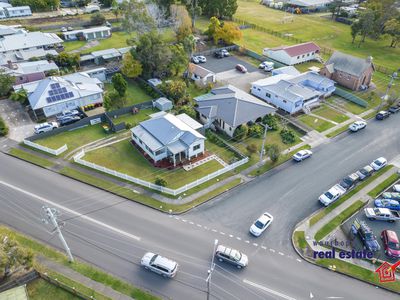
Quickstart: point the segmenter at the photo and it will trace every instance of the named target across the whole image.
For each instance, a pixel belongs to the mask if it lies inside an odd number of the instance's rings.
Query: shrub
[[[263,123],[268,125],[271,129],[268,129],[274,131],[278,130],[278,120],[276,116],[268,114],[269,115],[264,116],[263,120],[262,121]]]
[[[155,179],[155,184],[160,186],[165,187],[167,185],[167,181],[162,178],[158,177]]]
[[[278,145],[274,144],[271,144],[268,150],[268,155],[272,162],[274,163],[278,161],[280,154],[280,150]]]
[[[280,131],[280,135],[283,143],[286,144],[293,144],[295,141],[295,134],[292,130],[288,129],[283,129]]]
[[[240,141],[244,139],[247,135],[249,130],[247,125],[243,124],[236,128],[233,135],[233,139],[236,141]]]
[[[246,147],[247,151],[251,154],[253,154],[257,152],[257,145],[253,143],[251,144]]]
[[[262,137],[264,130],[264,129],[261,125],[257,124],[250,126],[249,129],[249,136],[253,137],[258,138]]]
[[[102,13],[98,12],[91,16],[90,20],[90,24],[94,26],[104,25],[103,24],[105,23],[106,19]]]
[[[0,136],[4,136],[8,134],[8,128],[3,120],[0,117]]]

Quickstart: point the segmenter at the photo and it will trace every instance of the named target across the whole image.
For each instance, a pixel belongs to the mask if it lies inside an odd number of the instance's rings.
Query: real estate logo
[[[381,266],[376,269],[375,272],[378,273],[379,279],[379,280],[381,283],[392,282],[396,281],[395,272],[397,267],[400,266],[400,259],[399,261],[392,265],[389,263],[385,261],[385,262],[381,264]]]

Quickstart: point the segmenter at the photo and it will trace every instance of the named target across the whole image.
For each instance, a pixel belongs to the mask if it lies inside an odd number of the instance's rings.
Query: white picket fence
[[[247,156],[241,160],[229,165],[210,174],[183,186],[177,189],[172,189],[160,186],[128,175],[87,161],[83,160],[82,158],[85,154],[84,149],[74,156],[74,161],[77,163],[96,170],[112,175],[139,185],[159,191],[168,194],[176,196],[207,181],[208,181],[236,168],[237,167],[244,164],[248,162],[249,158]]]
[[[45,152],[52,154],[57,156],[64,152],[69,149],[68,148],[66,144],[65,144],[61,147],[57,149],[52,149],[38,144],[28,140],[24,139],[24,141],[23,141],[25,145],[32,147]]]

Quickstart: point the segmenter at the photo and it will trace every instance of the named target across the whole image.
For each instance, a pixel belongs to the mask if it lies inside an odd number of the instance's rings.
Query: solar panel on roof
[[[49,97],[46,98],[47,102],[50,103],[62,100],[68,99],[74,97],[74,95],[72,92],[68,92],[67,88],[66,87],[62,87],[58,84],[60,83],[54,83],[49,85],[51,89],[48,93]]]

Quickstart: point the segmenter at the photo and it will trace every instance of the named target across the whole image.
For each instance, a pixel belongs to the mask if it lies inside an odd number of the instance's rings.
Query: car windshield
[[[368,174],[368,171],[365,169],[361,169],[360,172],[361,174],[366,175]]]
[[[376,160],[375,163],[378,167],[379,166],[382,164],[380,160]]]
[[[391,249],[396,250],[400,250],[400,246],[399,243],[397,243],[389,241],[388,243],[388,247]]]
[[[240,261],[241,257],[242,257],[240,253],[241,252],[235,251],[237,250],[232,250],[231,254],[231,258],[232,256],[234,260],[239,261]]]
[[[333,196],[329,191],[324,194],[328,199],[332,199],[333,197]]]
[[[154,264],[153,263],[158,256],[157,254],[153,256],[150,261],[150,264]]]
[[[353,180],[349,177],[347,177],[343,179],[343,183],[344,182],[347,184],[351,185],[353,182]]]
[[[257,220],[254,225],[258,228],[261,229],[264,227],[264,224],[258,220]]]

